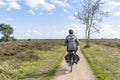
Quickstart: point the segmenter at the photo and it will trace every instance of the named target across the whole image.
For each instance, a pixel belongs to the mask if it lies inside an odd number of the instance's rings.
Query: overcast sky
[[[68,36],[68,29],[72,29],[71,28],[74,30],[75,34],[78,38],[84,38],[85,25],[80,24],[79,20],[75,19],[74,16],[73,16],[76,11],[80,9],[81,4],[80,3],[81,0],[0,0],[0,24],[3,23],[12,25],[12,26],[14,29],[14,37],[20,39],[30,39],[28,38],[35,39],[64,39],[67,34]],[[91,38],[120,38],[120,0],[103,0],[107,2],[103,5],[102,10],[107,11],[109,12],[109,16],[104,18],[103,22],[99,23],[100,24],[99,26],[100,32],[99,34],[97,33],[91,35]]]

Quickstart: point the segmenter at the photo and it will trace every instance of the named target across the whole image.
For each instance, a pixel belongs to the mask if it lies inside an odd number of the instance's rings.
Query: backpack
[[[68,45],[67,43],[68,50],[76,50],[77,46],[76,45],[76,41],[75,43],[76,37],[74,35],[71,35],[67,36]]]

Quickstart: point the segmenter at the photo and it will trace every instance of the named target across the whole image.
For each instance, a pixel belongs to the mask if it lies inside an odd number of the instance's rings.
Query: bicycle
[[[75,53],[76,52],[73,51],[69,52],[70,56],[70,60],[69,64],[71,68],[70,72],[72,72],[72,70],[74,62]]]

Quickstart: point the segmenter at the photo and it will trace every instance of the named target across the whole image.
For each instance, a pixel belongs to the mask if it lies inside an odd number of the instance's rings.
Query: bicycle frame
[[[74,63],[74,57],[75,55],[73,51],[70,53],[69,52],[70,56],[70,63],[69,63],[71,68],[70,72],[72,72],[72,68]]]

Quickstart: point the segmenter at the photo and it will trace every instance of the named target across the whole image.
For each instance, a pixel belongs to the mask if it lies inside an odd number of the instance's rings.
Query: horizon
[[[0,11],[1,9],[0,16],[0,24],[4,23],[7,24],[11,25],[14,29],[14,33],[13,36],[17,39],[65,39],[65,38],[68,34],[68,30],[71,29],[75,30],[74,31],[75,36],[76,35],[78,39],[84,39],[85,35],[85,28],[83,24],[80,24],[79,20],[75,19],[74,15],[76,11],[79,11],[81,6],[80,4],[81,0],[40,0],[0,0]],[[120,39],[120,25],[119,20],[120,22],[120,1],[118,0],[102,0],[106,2],[105,3],[102,8],[104,11],[108,11],[109,12],[109,16],[102,19],[104,20],[100,23],[99,24],[100,27],[98,27],[100,30],[100,34],[96,33],[91,35],[91,38],[101,39],[102,38],[115,39]],[[0,33],[0,37],[2,36]]]
[[[120,40],[120,38],[92,38],[89,40],[98,40],[96,39],[101,40]],[[16,40],[27,40],[31,39],[29,40],[65,40],[65,38],[57,39],[59,38],[54,39],[56,38],[50,39],[45,38],[47,39],[32,39],[28,38],[30,39],[18,39]],[[84,38],[77,38],[80,40],[87,40]]]

